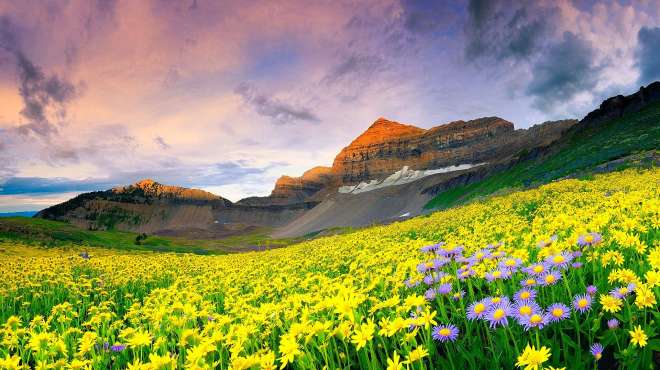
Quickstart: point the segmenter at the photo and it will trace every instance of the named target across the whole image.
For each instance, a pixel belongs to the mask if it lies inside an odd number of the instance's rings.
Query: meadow
[[[405,221],[316,239],[269,251],[214,256],[78,247],[41,248],[12,241],[0,245],[0,368],[208,369],[288,368],[293,369],[487,369],[508,368],[534,369],[659,368],[660,316],[657,303],[660,298],[660,170],[628,170],[581,179],[565,179],[533,189],[490,198]]]

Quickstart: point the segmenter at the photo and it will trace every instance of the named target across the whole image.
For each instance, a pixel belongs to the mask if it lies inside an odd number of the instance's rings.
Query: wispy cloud
[[[315,123],[321,122],[317,116],[311,109],[289,103],[277,98],[259,91],[256,87],[249,83],[243,82],[234,88],[234,92],[242,97],[245,103],[252,107],[259,115],[265,116],[271,118],[272,122],[276,124],[290,124],[299,121]]]

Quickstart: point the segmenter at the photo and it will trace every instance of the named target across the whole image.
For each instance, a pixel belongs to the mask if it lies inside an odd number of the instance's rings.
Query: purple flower
[[[436,270],[441,268],[445,265],[450,262],[450,260],[446,258],[435,258],[431,261],[433,262],[433,266]]]
[[[526,287],[532,287],[537,285],[538,283],[537,279],[532,277],[531,277],[524,279],[520,282],[521,286]]]
[[[576,269],[579,268],[580,268],[584,265],[580,262],[573,262],[571,266]]]
[[[581,294],[583,295],[576,295],[573,300],[572,304],[574,309],[575,310],[581,313],[585,313],[586,311],[590,310],[592,302],[592,298],[591,296],[586,294]]]
[[[431,275],[425,275],[423,279],[423,283],[430,286],[431,284],[432,286],[435,282],[435,280],[433,276]]]
[[[526,288],[522,288],[514,294],[514,301],[519,301],[532,300],[536,298],[536,291],[533,289]]]
[[[590,347],[590,351],[597,361],[601,359],[604,348],[603,347],[600,343],[595,343]]]
[[[541,308],[535,301],[529,300],[527,301],[523,300],[521,301],[517,301],[513,306],[512,310],[513,314],[520,323],[523,317],[528,317],[536,313],[542,312]]]
[[[508,325],[508,319],[512,314],[512,309],[510,304],[507,299],[506,301],[503,301],[490,307],[485,317],[486,320],[489,321],[489,327],[493,328],[499,325],[505,326]]]
[[[561,269],[565,269],[571,261],[573,257],[572,254],[566,252],[562,252],[562,253],[550,256],[547,257],[545,261],[551,266],[557,268]]]
[[[461,280],[462,281],[471,276],[473,276],[477,273],[472,269],[468,269],[464,271],[461,271],[458,275],[459,280]]]
[[[502,303],[506,303],[509,304],[510,302],[509,298],[506,296],[494,296],[492,297],[487,297],[483,299],[484,303],[485,303],[490,307],[494,305]]]
[[[578,257],[582,256],[582,252],[578,250],[575,251],[574,250],[572,254],[574,258],[578,258]]]
[[[537,312],[532,314],[532,315],[520,317],[519,323],[524,326],[525,330],[529,330],[535,328],[541,329],[548,324],[549,320],[549,315],[541,311],[542,312]]]
[[[412,288],[417,286],[420,284],[419,280],[411,278],[409,278],[404,281],[404,283],[407,288]]]
[[[588,246],[592,246],[601,242],[603,237],[599,234],[594,232],[592,232],[587,234],[579,236],[577,243],[579,243],[577,244],[583,247]]]
[[[610,295],[611,295],[617,298],[622,299],[624,298],[631,293],[631,289],[630,291],[628,287],[619,287],[610,291]]]
[[[437,293],[443,295],[449,294],[451,292],[452,288],[452,287],[451,283],[444,283],[446,284],[441,284],[437,289]]]
[[[126,345],[120,344],[117,345],[117,344],[110,347],[111,351],[116,352],[120,352],[126,349]]]
[[[480,319],[484,318],[487,312],[490,305],[486,300],[483,299],[479,301],[474,302],[468,306],[467,311],[467,318],[470,320]]]
[[[540,277],[541,283],[542,285],[546,286],[550,286],[555,284],[560,280],[562,276],[561,275],[558,271],[554,270],[549,272],[548,272],[543,275]]]
[[[460,290],[458,291],[453,293],[452,295],[452,299],[455,301],[457,301],[463,298],[465,294],[465,292],[464,290]]]
[[[619,321],[615,318],[608,320],[607,323],[609,329],[617,329],[619,326]]]
[[[496,280],[501,279],[505,280],[511,277],[511,271],[506,269],[502,269],[504,270],[495,270],[486,274],[485,277],[487,281],[491,282]]]
[[[547,311],[550,322],[557,322],[566,319],[570,316],[570,308],[564,304],[560,303],[554,303],[548,307]]]
[[[110,347],[109,342],[105,341],[103,344],[103,349],[104,351],[108,351],[109,347]]]
[[[429,288],[424,294],[425,299],[429,301],[431,301],[435,299],[436,297],[436,290],[433,288]]]
[[[440,342],[454,341],[458,338],[459,331],[457,327],[451,324],[447,325],[443,325],[437,326],[433,328],[432,335],[433,339]]]
[[[420,248],[421,252],[427,253],[437,251],[440,247],[444,245],[444,242],[441,242],[436,244],[424,246],[425,247]]]
[[[597,287],[593,285],[589,285],[586,289],[587,293],[591,296],[594,296],[597,292],[598,291]]]
[[[501,260],[499,263],[500,268],[505,269],[507,269],[511,271],[516,271],[521,264],[522,264],[522,260],[519,258],[511,257]]]
[[[523,267],[523,272],[533,276],[539,276],[547,272],[549,268],[548,264],[544,262],[538,262],[540,263],[535,263],[524,268]]]
[[[491,251],[487,249],[482,249],[476,252],[470,257],[473,258],[477,261],[480,261],[491,256]]]

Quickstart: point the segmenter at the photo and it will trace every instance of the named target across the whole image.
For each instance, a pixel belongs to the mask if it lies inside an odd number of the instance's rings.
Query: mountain
[[[117,229],[152,233],[201,235],[207,237],[223,235],[230,229],[257,227],[274,228],[272,235],[276,237],[298,236],[334,227],[367,225],[378,222],[388,222],[421,214],[436,206],[444,206],[457,189],[467,189],[454,200],[465,200],[511,186],[531,186],[573,173],[578,170],[623,157],[641,149],[646,150],[657,148],[657,117],[631,122],[620,119],[656,109],[660,97],[660,83],[654,83],[629,96],[617,96],[604,101],[599,108],[580,121],[570,120],[547,122],[524,129],[515,129],[512,123],[497,117],[487,117],[466,121],[456,121],[427,129],[380,118],[338,153],[331,167],[314,167],[299,177],[282,176],[277,181],[270,195],[265,197],[249,197],[234,203],[205,191],[162,185],[148,179],[129,186],[81,195],[64,203],[39,212],[36,217],[65,221],[90,229]],[[590,152],[579,151],[583,147],[590,147]],[[612,142],[613,148],[602,146]]]

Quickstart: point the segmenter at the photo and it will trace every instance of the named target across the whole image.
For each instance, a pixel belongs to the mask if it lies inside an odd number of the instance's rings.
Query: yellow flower
[[[137,330],[131,337],[128,341],[128,344],[133,347],[146,346],[147,346],[151,345],[151,341],[152,339],[151,335],[147,332],[143,330]]]
[[[633,330],[629,331],[629,333],[631,337],[631,343],[640,347],[644,347],[647,343],[648,337],[644,331],[642,330],[640,325],[639,325]]]
[[[635,305],[640,308],[645,308],[652,307],[656,304],[656,300],[654,292],[645,285],[642,284],[636,287],[635,293],[636,293]]]
[[[387,358],[387,369],[385,370],[399,370],[403,369],[403,362],[400,361],[400,357],[398,353],[395,351],[392,358],[391,359]]]
[[[283,370],[287,363],[293,363],[296,356],[301,354],[296,340],[294,336],[288,335],[282,335],[279,348],[281,355],[280,360],[282,363],[281,367]]]
[[[653,288],[659,285],[660,285],[660,274],[658,271],[650,270],[646,272],[645,276],[647,285],[650,287],[648,288]]]
[[[423,358],[428,356],[428,351],[425,349],[421,347],[417,347],[408,354],[405,363],[410,364],[417,361],[421,360]]]
[[[525,367],[525,370],[538,370],[543,363],[547,361],[550,357],[550,350],[544,346],[537,350],[536,348],[528,344],[521,355],[518,357],[516,365],[518,367]]]
[[[167,370],[176,368],[176,363],[175,359],[168,354],[160,356],[152,352],[149,356],[149,361],[150,361],[147,365],[153,370]]]
[[[0,359],[0,369],[13,370],[17,370],[21,369],[20,361],[21,361],[20,357],[19,357],[15,355],[11,356],[8,353],[4,359]]]
[[[601,294],[599,301],[605,311],[610,313],[614,313],[619,312],[623,304],[622,300],[616,297],[612,296],[608,294]]]
[[[361,324],[359,328],[356,328],[355,333],[351,338],[353,343],[356,345],[356,349],[359,350],[365,346],[367,342],[371,341],[373,337],[375,330],[376,326],[371,319],[365,323]]]

